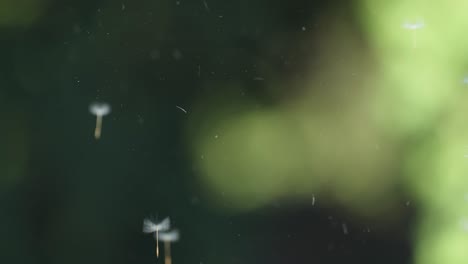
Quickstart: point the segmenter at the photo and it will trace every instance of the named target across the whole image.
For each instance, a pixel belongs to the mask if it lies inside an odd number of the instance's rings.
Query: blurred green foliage
[[[80,263],[84,262],[117,263],[154,262],[152,238],[141,235],[141,220],[148,215],[171,216],[182,233],[183,240],[173,248],[175,263],[194,262],[212,263],[233,262],[251,263],[274,262],[262,260],[250,246],[263,247],[267,255],[280,251],[271,244],[277,234],[240,237],[241,231],[270,225],[273,230],[284,229],[275,218],[254,226],[249,223],[254,215],[275,203],[284,203],[282,210],[301,202],[319,199],[322,208],[341,208],[356,219],[372,219],[386,224],[407,217],[402,201],[407,195],[421,208],[414,229],[415,264],[466,263],[466,226],[466,147],[465,130],[466,90],[462,82],[467,59],[463,52],[468,40],[464,35],[466,3],[461,0],[427,2],[419,1],[365,1],[340,2],[260,0],[256,1],[98,1],[0,0],[0,30],[2,60],[0,64],[0,193],[2,200],[1,231],[8,238],[0,242],[2,263]],[[112,103],[113,112],[104,118],[102,140],[93,140],[94,118],[87,112],[88,104],[96,100]],[[424,20],[425,28],[412,32],[401,27],[404,21]],[[315,237],[321,246],[330,234],[321,233]],[[278,236],[281,249],[290,247]],[[231,219],[238,219],[240,224],[234,226]]]

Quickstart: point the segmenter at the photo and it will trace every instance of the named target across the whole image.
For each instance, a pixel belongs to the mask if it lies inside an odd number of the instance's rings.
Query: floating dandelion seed
[[[170,218],[168,217],[164,219],[161,222],[157,223],[154,222],[149,219],[144,219],[143,224],[143,232],[146,233],[155,233],[156,243],[156,256],[159,257],[159,232],[169,230],[170,226]]]
[[[416,30],[418,30],[425,27],[425,25],[424,21],[420,20],[422,21],[413,22],[409,22],[407,21],[402,24],[402,27],[408,30],[410,30],[412,31],[413,43],[413,48],[416,48],[417,44],[416,34]]]
[[[111,108],[109,104],[101,102],[95,102],[91,104],[90,103],[89,110],[92,114],[96,115],[96,125],[94,135],[96,139],[99,139],[101,135],[102,125],[102,119],[103,117],[111,112]]]
[[[171,230],[173,231],[165,232],[161,232],[159,235],[159,239],[164,242],[165,254],[165,264],[172,264],[172,261],[170,243],[172,243],[178,241],[180,236],[178,230]]]

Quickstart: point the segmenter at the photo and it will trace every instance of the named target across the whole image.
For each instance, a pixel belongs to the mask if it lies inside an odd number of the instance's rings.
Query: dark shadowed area
[[[256,159],[248,152],[232,166],[228,161],[244,154],[241,137],[231,136],[229,145],[240,149],[225,155],[226,148],[211,152],[225,158],[226,163],[204,163],[211,156],[198,154],[211,148],[201,136],[213,118],[228,123],[230,114],[257,112],[294,104],[294,100],[303,96],[303,81],[316,74],[321,76],[314,82],[326,84],[304,94],[319,99],[324,88],[327,95],[318,101],[324,104],[331,98],[353,99],[339,90],[328,89],[326,83],[345,82],[355,85],[365,81],[322,72],[325,67],[334,68],[326,61],[340,61],[339,52],[330,54],[326,48],[338,45],[328,43],[333,24],[344,25],[346,33],[353,36],[349,45],[364,50],[364,64],[373,60],[356,14],[353,1],[259,0],[178,0],[95,1],[87,0],[5,0],[0,2],[0,210],[0,263],[57,264],[145,264],[164,263],[164,256],[156,258],[154,237],[142,232],[143,218],[150,217],[161,219],[169,215],[173,226],[181,231],[181,239],[172,245],[172,263],[221,264],[259,264],[412,263],[411,222],[416,205],[406,203],[404,188],[398,183],[387,183],[391,192],[400,194],[392,208],[399,212],[398,219],[387,222],[380,220],[394,217],[389,213],[354,213],[369,206],[356,198],[350,208],[341,203],[349,196],[337,197],[329,193],[337,180],[322,180],[329,175],[344,175],[356,165],[356,175],[370,175],[377,171],[359,163],[330,163],[328,157],[309,163],[302,160],[310,154],[301,150],[303,136],[289,133],[295,128],[286,122],[281,126],[293,141],[288,142],[271,135],[272,142],[281,141],[279,149],[264,151],[278,155],[271,159]],[[278,164],[284,159],[291,161],[279,169],[278,184],[263,185],[266,176],[258,180],[237,171],[236,164],[249,164],[253,175],[269,174],[255,164]],[[112,108],[111,113],[103,117],[101,139],[93,138],[97,118],[87,110],[93,101],[108,102]],[[399,174],[398,165],[377,161],[390,174]],[[234,184],[210,180],[225,171]],[[224,137],[224,129],[209,135],[212,140]],[[323,123],[333,123],[333,117],[323,115]],[[289,178],[320,180],[288,182]],[[326,107],[318,106],[311,111],[322,113]],[[374,182],[364,180],[362,186],[373,187]],[[379,207],[380,200],[374,204],[367,198],[371,207]],[[346,104],[338,100],[337,109]],[[292,151],[282,154],[283,147]]]

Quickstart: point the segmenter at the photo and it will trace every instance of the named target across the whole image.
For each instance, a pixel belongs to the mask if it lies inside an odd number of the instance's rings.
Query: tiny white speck
[[[467,76],[463,78],[463,82],[464,84],[468,84],[468,76]]]
[[[206,1],[207,0],[203,0],[203,3],[205,8],[207,12],[210,12],[209,6],[208,5]]]
[[[344,233],[346,236],[348,233],[348,229],[346,223],[342,223],[343,234]]]
[[[153,49],[150,53],[149,55],[152,60],[156,60],[160,58],[160,53],[158,49]]]
[[[74,33],[77,33],[78,34],[82,32],[82,30],[80,26],[81,25],[75,24],[77,25],[74,25],[73,29]]]
[[[144,118],[142,116],[138,115],[137,116],[137,121],[141,126],[144,122]]]
[[[176,106],[177,108],[182,111],[186,114],[187,114],[187,111],[183,108],[177,105]]]
[[[182,55],[183,56],[181,51],[178,49],[174,49],[172,55],[175,60],[179,60],[182,59]]]
[[[216,135],[214,137],[215,139],[219,139],[217,138],[220,136]]]
[[[312,206],[314,206],[316,201],[314,194],[312,197]]]
[[[302,28],[302,31],[306,31],[306,27],[304,25]]]
[[[124,11],[126,7],[124,3],[122,3],[121,6],[121,10]]]
[[[420,20],[421,21],[411,22],[405,21],[402,25],[403,28],[410,30],[415,30],[420,29],[424,27],[425,27],[425,25],[424,21]]]

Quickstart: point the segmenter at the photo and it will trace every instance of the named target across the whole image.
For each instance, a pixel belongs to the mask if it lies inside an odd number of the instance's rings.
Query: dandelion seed
[[[90,103],[89,110],[92,114],[96,115],[96,125],[94,135],[96,139],[99,139],[101,135],[102,125],[102,120],[103,116],[107,115],[111,112],[111,108],[109,104],[107,103],[99,102],[95,102],[91,104]]]
[[[413,38],[413,48],[416,48],[417,44],[416,33],[416,31],[425,27],[425,25],[424,21],[420,20],[422,21],[413,22],[409,22],[407,21],[402,24],[402,27],[413,32],[412,34]]]
[[[403,27],[410,30],[416,30],[424,27],[425,25],[423,21],[417,21],[419,22],[410,23],[412,22],[407,22],[403,23]]]
[[[164,255],[165,253],[165,264],[172,264],[172,261],[170,243],[172,243],[178,241],[180,236],[178,230],[171,230],[173,231],[165,232],[161,232],[159,235],[159,239],[164,242],[164,246],[165,250]]]
[[[156,256],[159,257],[159,232],[169,230],[170,226],[170,218],[168,217],[164,219],[161,222],[157,223],[154,222],[149,219],[144,219],[143,224],[143,232],[146,233],[155,233],[156,245]]]

